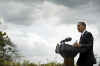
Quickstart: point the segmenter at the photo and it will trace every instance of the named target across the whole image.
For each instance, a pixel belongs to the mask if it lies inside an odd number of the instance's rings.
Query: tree
[[[6,32],[4,32],[0,31],[0,58],[5,60],[8,61],[12,61],[14,59],[12,58],[18,55],[17,53],[18,51],[17,52],[15,44],[11,41]]]

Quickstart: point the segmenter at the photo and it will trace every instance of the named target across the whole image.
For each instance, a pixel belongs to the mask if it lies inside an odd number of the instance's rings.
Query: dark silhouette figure
[[[77,26],[78,31],[81,32],[81,35],[79,43],[76,42],[74,45],[76,47],[77,47],[80,54],[79,59],[78,57],[77,65],[80,66],[93,66],[93,64],[96,64],[96,60],[94,56],[93,49],[93,43],[94,39],[91,33],[91,32],[86,31],[86,26],[85,22],[79,22]]]

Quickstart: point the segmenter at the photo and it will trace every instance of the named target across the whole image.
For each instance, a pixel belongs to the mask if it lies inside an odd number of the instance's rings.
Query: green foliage
[[[18,55],[17,54],[17,52],[15,44],[13,44],[13,43],[8,36],[6,32],[1,32],[0,30],[0,58],[1,58],[7,61],[12,61],[14,56]]]
[[[30,62],[25,60],[23,63],[19,62],[16,62],[12,59],[16,58],[20,58],[21,56],[17,53],[18,51],[17,52],[15,44],[11,41],[6,32],[0,32],[0,66],[62,66],[62,64],[58,63],[52,62],[45,64],[36,64],[33,62],[34,63],[30,63]]]
[[[63,66],[63,64],[52,62],[45,64],[40,64],[30,63],[29,61],[25,61],[22,63],[18,62],[6,61],[5,62],[3,61],[2,65],[0,65],[1,66]]]
[[[28,61],[24,60],[24,63],[23,61],[22,66],[38,66],[40,64],[31,63]]]
[[[4,59],[0,58],[0,66],[4,66]]]
[[[45,65],[47,66],[55,66],[57,64],[55,62],[51,62],[47,64]]]

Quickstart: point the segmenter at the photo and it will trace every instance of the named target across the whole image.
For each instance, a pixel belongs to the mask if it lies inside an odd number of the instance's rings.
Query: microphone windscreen
[[[71,41],[72,39],[73,38],[69,37],[64,40],[66,41]]]

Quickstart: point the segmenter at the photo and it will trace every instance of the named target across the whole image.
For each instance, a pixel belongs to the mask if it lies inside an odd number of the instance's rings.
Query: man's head
[[[79,22],[77,26],[78,31],[82,33],[86,28],[86,26],[85,22]]]

